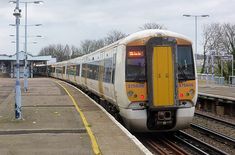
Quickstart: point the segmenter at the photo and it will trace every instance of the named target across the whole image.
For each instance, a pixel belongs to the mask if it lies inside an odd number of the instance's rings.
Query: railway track
[[[160,139],[153,141],[155,140],[148,139],[147,141],[146,139],[146,143],[152,148],[153,151],[154,149],[154,153],[156,153],[160,155],[170,155],[168,154],[175,155],[189,155],[189,153],[185,151],[174,143],[167,139]]]
[[[181,131],[179,131],[175,133],[174,137],[184,145],[186,145],[190,148],[188,149],[194,150],[197,154],[208,155],[229,155],[229,154],[209,144],[204,142],[197,138],[192,136],[193,135],[187,134],[188,133]]]
[[[183,131],[178,131],[172,134],[167,134],[163,133],[163,135],[159,136],[160,135],[156,136],[155,134],[143,135],[136,135],[136,136],[153,154],[166,155],[187,155],[191,154],[196,155],[229,155],[229,153],[225,152],[220,149],[201,140]]]
[[[186,152],[183,148],[174,143],[174,141],[170,140],[173,138],[169,138],[169,135],[165,134],[160,136],[156,134],[136,134],[138,135],[134,135],[153,153],[153,154],[162,155],[190,155],[190,153]]]
[[[222,120],[224,119],[214,117],[204,114],[197,112],[195,112],[195,116],[198,117],[200,117],[215,121],[216,121],[222,124],[227,125],[235,129],[235,123],[233,123],[228,121]]]
[[[215,131],[214,131],[202,126],[194,124],[190,124],[191,128],[194,130],[196,130],[202,133],[203,134],[205,134],[214,139],[217,141],[221,142],[227,145],[229,145],[234,148],[235,148],[235,139],[222,134]]]
[[[143,138],[144,136],[142,138],[138,138],[145,146],[155,154],[166,155],[170,154],[173,155],[187,155],[191,154],[216,155],[227,155],[229,154],[211,145],[204,142],[193,136],[181,131],[179,131],[169,138],[170,136],[163,137],[157,138],[152,135],[151,134],[151,139],[149,135],[148,138]],[[229,143],[233,145],[235,147],[234,143],[234,139],[230,140],[229,142],[229,138],[225,136],[223,136],[227,138],[219,138],[222,139],[223,143]],[[196,128],[202,132],[203,129],[202,129],[196,125],[192,124],[193,127]],[[188,152],[184,150],[186,148],[191,151]],[[178,143],[182,143],[179,146]],[[220,137],[224,137],[222,136],[220,135]],[[219,135],[218,132],[217,135]]]

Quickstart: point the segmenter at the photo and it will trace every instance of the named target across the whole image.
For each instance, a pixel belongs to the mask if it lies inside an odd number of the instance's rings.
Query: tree
[[[110,31],[107,35],[107,37],[105,37],[104,42],[105,40],[105,45],[108,45],[113,43],[127,36],[127,35],[121,32],[116,30],[114,30]]]
[[[233,55],[234,60],[235,58],[235,25],[229,24],[231,23],[225,23],[227,24],[223,24],[222,31],[222,35],[223,33],[222,38],[223,36],[222,43],[224,48],[225,54],[229,54]],[[233,72],[234,74],[234,70],[232,70],[232,65],[235,65],[230,63],[232,62],[227,62],[228,72],[228,73],[232,73]]]
[[[38,55],[51,55],[52,57],[56,57],[57,61],[58,62],[81,56],[95,51],[118,40],[126,36],[125,34],[119,31],[115,30],[114,31],[110,31],[104,39],[92,40],[88,40],[81,41],[80,47],[78,48],[74,46],[65,45],[65,46],[60,44],[54,45],[49,45],[41,49]]]
[[[86,54],[93,52],[103,47],[113,43],[125,37],[127,35],[119,31],[115,30],[112,31],[110,31],[104,39],[94,40],[86,40],[82,41],[80,47],[79,51],[81,51],[81,53]]]
[[[69,60],[70,59],[71,51],[69,45],[66,44],[63,50],[63,54],[64,54],[66,60]]]
[[[162,25],[155,23],[145,23],[144,25],[140,27],[140,30],[153,29],[165,29],[167,28],[163,25]]]
[[[59,62],[61,61],[70,59],[71,51],[69,45],[65,45],[65,46],[61,44],[56,44],[58,45],[52,44],[54,45],[49,45],[41,49],[38,55],[42,56],[43,55],[51,55],[51,56],[56,58],[58,63]]]
[[[75,46],[71,46],[71,48],[70,48],[72,55],[71,53],[71,57],[72,59],[83,55],[81,51],[76,47]]]
[[[204,26],[203,33],[204,42],[203,45],[203,65],[201,71],[201,73],[204,73],[205,71],[206,55],[210,53],[209,52],[210,50],[214,50],[216,51],[220,53],[216,53],[214,53],[218,55],[220,54],[222,46],[220,42],[221,38],[221,27],[219,23],[212,23],[214,24],[206,25]]]
[[[209,25],[206,25],[204,28],[203,35],[204,39],[203,48],[204,61],[203,62],[202,73],[205,72],[205,64],[206,54],[210,54],[208,52],[211,50],[215,50],[216,52],[215,54],[217,55],[232,54],[235,59],[235,25],[229,24],[230,23],[223,24],[217,23],[213,23]],[[225,78],[228,79],[228,76],[231,74],[232,70],[231,62],[226,62],[224,68],[223,75],[225,75]],[[220,62],[221,60],[219,58],[216,60],[218,65],[217,71],[218,70],[222,69],[221,68]]]
[[[81,42],[81,46],[80,49],[81,50],[83,54],[87,54],[93,52],[92,45],[93,47],[93,41],[91,40],[85,40]]]

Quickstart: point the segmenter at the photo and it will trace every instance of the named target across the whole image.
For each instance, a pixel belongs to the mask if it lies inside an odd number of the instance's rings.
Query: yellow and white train
[[[173,32],[162,30],[151,29],[138,32],[130,35],[110,45],[86,55],[74,59],[53,64],[50,67],[50,75],[54,77],[75,83],[88,92],[97,97],[99,102],[116,116],[120,116],[128,129],[134,132],[150,132],[175,131],[189,126],[194,114],[198,91],[197,85],[195,64],[191,41],[184,36]]]

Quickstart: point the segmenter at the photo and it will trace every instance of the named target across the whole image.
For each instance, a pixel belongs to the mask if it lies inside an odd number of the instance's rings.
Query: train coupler
[[[167,111],[163,110],[165,111],[149,111],[148,113],[147,122],[147,126],[149,130],[164,130],[173,128],[175,125],[175,113],[174,111],[166,110]]]

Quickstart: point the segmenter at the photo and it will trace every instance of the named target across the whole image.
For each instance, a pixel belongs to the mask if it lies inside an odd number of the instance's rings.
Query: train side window
[[[112,75],[112,83],[114,84],[115,79],[115,75],[116,63],[116,54],[114,54],[113,57],[113,62]]]
[[[62,70],[62,74],[65,74],[65,66],[63,66]]]
[[[72,66],[67,66],[67,71],[65,72],[69,75],[75,75],[76,72],[75,67],[74,65],[70,65]]]
[[[94,62],[90,64],[87,64],[87,69],[86,74],[87,72],[87,78],[95,80],[98,80],[98,77],[99,73],[98,75],[99,69],[99,67],[97,63],[99,62]]]
[[[56,72],[55,71],[55,67],[52,67],[52,73]]]
[[[112,58],[107,58],[109,59],[105,59],[104,62],[104,72],[103,81],[107,83],[111,83],[112,68]]]
[[[60,67],[56,67],[55,71],[56,69],[56,73],[60,73],[61,75],[62,71],[62,68]]]
[[[87,77],[87,64],[82,64],[82,77]]]

